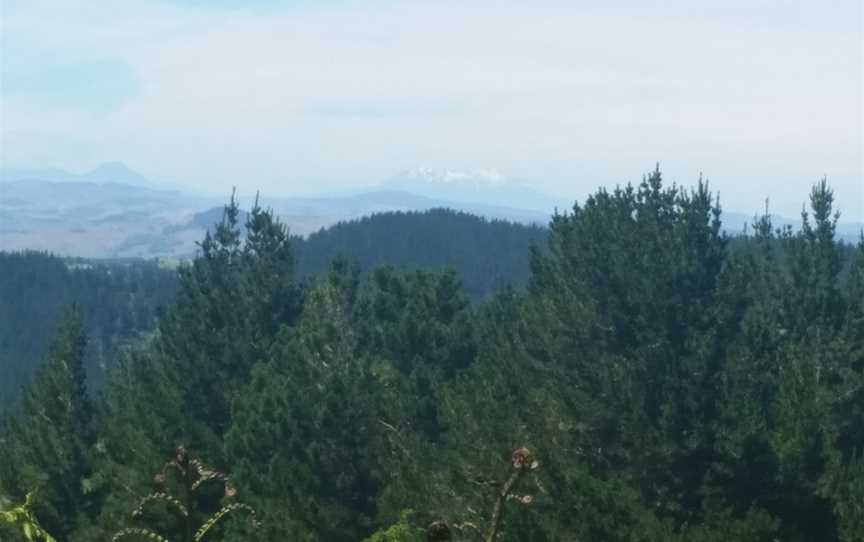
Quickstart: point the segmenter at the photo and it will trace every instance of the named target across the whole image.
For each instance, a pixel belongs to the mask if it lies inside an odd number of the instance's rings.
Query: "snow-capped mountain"
[[[557,204],[561,208],[561,202],[523,182],[512,179],[493,169],[485,169],[465,171],[424,167],[420,167],[404,171],[382,183],[381,188],[388,190],[397,190],[446,201],[461,203],[472,203],[547,212],[551,213]]]
[[[483,169],[475,171],[462,171],[447,169],[437,169],[426,167],[420,167],[402,172],[399,177],[433,183],[468,183],[491,184],[500,184],[504,183],[508,180],[503,174],[496,170],[492,169]]]

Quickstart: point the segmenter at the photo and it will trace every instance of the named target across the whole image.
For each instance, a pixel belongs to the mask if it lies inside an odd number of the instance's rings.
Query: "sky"
[[[703,173],[727,210],[753,213],[769,196],[774,213],[796,216],[813,183],[827,175],[846,220],[864,221],[864,16],[860,0],[807,1],[729,0],[540,1],[230,0],[0,0],[0,167],[59,167],[78,173],[115,159],[152,179],[223,195],[233,186],[274,196],[305,195],[366,187],[418,166],[464,170],[492,169],[554,195],[579,200],[598,187],[637,181],[658,162],[667,180],[689,186]]]

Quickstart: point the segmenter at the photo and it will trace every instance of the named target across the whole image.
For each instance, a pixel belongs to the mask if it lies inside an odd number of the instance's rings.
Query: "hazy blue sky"
[[[288,195],[367,185],[420,165],[458,169],[491,168],[532,183],[550,193],[580,198],[598,185],[635,181],[658,160],[668,179],[687,184],[704,171],[728,209],[753,212],[769,194],[775,211],[796,214],[812,183],[825,173],[834,186],[847,219],[864,220],[862,114],[862,10],[860,0],[791,2],[758,0],[585,2],[467,1],[239,1],[2,0],[2,101],[0,140],[4,167],[60,167],[79,172],[109,160],[120,160],[149,177],[222,192],[238,183],[246,193],[260,187],[267,194]]]

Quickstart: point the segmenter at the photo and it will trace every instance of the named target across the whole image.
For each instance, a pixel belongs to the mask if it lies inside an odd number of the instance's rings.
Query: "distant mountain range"
[[[146,257],[187,258],[193,256],[206,230],[220,219],[225,199],[198,195],[168,189],[150,181],[119,162],[110,162],[80,176],[58,169],[0,169],[0,250],[42,250],[60,255],[90,257]],[[549,221],[549,213],[536,209],[507,207],[485,202],[479,197],[461,199],[459,192],[439,192],[445,199],[398,189],[393,185],[385,184],[360,193],[334,197],[266,198],[261,203],[275,211],[295,235],[306,235],[338,222],[389,211],[419,211],[437,208],[450,208],[489,218],[544,225]],[[245,210],[251,207],[253,198],[243,197],[238,201]]]
[[[494,170],[462,171],[421,168],[404,171],[389,179],[381,185],[383,189],[412,193],[435,199],[509,208],[515,207],[549,214],[555,208],[562,209],[569,206],[571,202],[545,194],[525,182],[508,178]]]
[[[145,178],[119,162],[109,162],[81,175],[57,169],[0,169],[0,250],[41,250],[61,255],[91,257],[144,257],[187,258],[193,256],[207,228],[220,219],[225,198],[196,195],[166,188]],[[368,190],[349,195],[328,197],[264,198],[261,203],[275,211],[295,235],[304,236],[338,222],[389,211],[422,211],[437,208],[448,208],[492,219],[503,219],[521,223],[546,225],[554,208],[567,209],[571,204],[546,195],[523,182],[511,180],[492,170],[468,172],[420,168],[403,172]],[[753,217],[735,213],[723,213],[724,226],[731,233],[740,233]],[[857,241],[862,224],[847,223],[838,225],[838,235],[849,242]],[[776,216],[774,225],[799,227],[800,221]],[[252,198],[240,198],[241,208],[248,209],[252,204]]]
[[[114,161],[101,164],[91,171],[81,174],[75,174],[58,168],[32,169],[0,168],[0,181],[4,183],[33,180],[63,183],[75,182],[105,184],[109,183],[154,189],[171,189],[171,186],[149,180],[129,168],[121,162]]]

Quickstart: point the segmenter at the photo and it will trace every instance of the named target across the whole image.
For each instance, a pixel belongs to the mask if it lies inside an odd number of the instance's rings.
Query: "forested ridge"
[[[0,431],[0,510],[19,504],[58,540],[144,539],[144,528],[169,540],[421,541],[428,540],[573,541],[864,541],[864,240],[853,251],[836,242],[833,194],[825,180],[814,185],[800,231],[774,229],[769,215],[757,217],[750,235],[731,241],[723,232],[720,205],[701,180],[692,190],[664,186],[658,170],[636,185],[599,191],[551,220],[545,247],[532,249],[527,289],[508,289],[472,305],[455,272],[378,267],[365,276],[343,259],[312,281],[300,280],[289,232],[268,211],[252,208],[241,237],[237,204],[226,205],[223,221],[202,241],[200,257],[181,269],[176,299],[147,340],[124,351],[97,394],[87,394],[84,375],[86,350],[81,311],[69,311],[30,387],[3,419]],[[23,540],[20,525],[0,525],[1,540]],[[207,480],[217,482],[217,492],[191,496]],[[181,482],[169,487],[169,474]]]
[[[85,365],[90,387],[97,387],[117,356],[115,349],[153,331],[159,311],[173,304],[178,279],[175,270],[154,260],[131,259],[107,260],[64,258],[38,252],[0,253],[0,365],[6,373],[0,383],[0,409],[13,401],[28,383],[46,352],[49,341],[59,322],[64,308],[77,304],[81,310],[88,338]],[[359,268],[363,281],[372,269],[387,264],[405,270],[416,269],[441,270],[452,268],[458,275],[468,296],[475,301],[488,297],[505,287],[524,288],[529,278],[529,248],[545,244],[546,229],[498,220],[489,220],[445,208],[420,212],[388,212],[337,224],[305,238],[294,236],[291,241],[296,263],[295,279],[307,282],[327,272],[333,259],[342,258]],[[238,215],[242,235],[246,212]]]
[[[315,276],[325,273],[334,259],[343,258],[356,263],[364,273],[382,265],[391,265],[398,268],[444,269],[449,267],[457,272],[465,292],[473,300],[484,299],[509,286],[521,287],[527,284],[530,274],[528,253],[532,246],[545,246],[547,231],[545,227],[531,226],[500,220],[488,220],[463,212],[447,209],[433,209],[421,212],[396,212],[380,213],[352,221],[342,222],[314,233],[307,238],[295,238],[294,245],[297,262],[297,275],[301,277]]]
[[[65,309],[76,305],[86,326],[88,339],[83,364],[91,384],[98,385],[104,377],[106,367],[112,364],[117,349],[155,328],[158,313],[173,303],[177,282],[173,272],[163,269],[155,261],[129,261],[99,262],[60,258],[41,252],[0,253],[0,366],[2,373],[0,380],[0,410],[13,401],[30,381],[40,361],[45,357],[51,337],[54,333]]]

